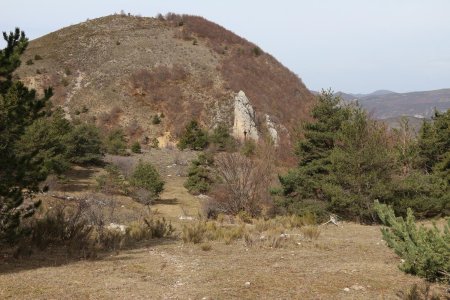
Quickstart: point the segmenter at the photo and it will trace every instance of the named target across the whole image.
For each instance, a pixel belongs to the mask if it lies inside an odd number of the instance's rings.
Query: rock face
[[[269,134],[275,146],[278,146],[279,142],[279,136],[277,131],[275,127],[275,125],[268,114],[266,114],[266,124],[268,131]]]
[[[258,132],[255,121],[255,112],[249,100],[243,91],[241,91],[235,96],[234,109],[234,123],[232,132],[234,137],[239,140],[244,140],[249,138],[255,140],[253,141],[258,141],[259,137]]]

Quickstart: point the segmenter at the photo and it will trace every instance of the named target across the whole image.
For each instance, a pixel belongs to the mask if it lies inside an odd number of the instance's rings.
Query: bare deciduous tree
[[[214,189],[212,194],[217,205],[220,210],[227,213],[235,214],[241,211],[245,211],[255,216],[261,212],[262,205],[269,199],[268,190],[272,178],[273,164],[273,151],[268,147],[259,153],[259,157],[255,159],[251,159],[239,153],[222,153],[218,154],[215,160],[215,167],[217,174],[221,181]]]

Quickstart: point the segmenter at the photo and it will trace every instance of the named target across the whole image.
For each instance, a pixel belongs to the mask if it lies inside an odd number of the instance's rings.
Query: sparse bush
[[[244,156],[249,157],[253,156],[255,154],[256,148],[256,143],[251,139],[247,139],[243,144],[241,147],[240,151]]]
[[[201,245],[201,250],[204,251],[208,251],[212,250],[212,245],[209,243],[205,243]]]
[[[450,218],[442,232],[435,225],[431,228],[427,228],[423,226],[418,227],[415,222],[412,210],[408,209],[406,220],[401,217],[396,217],[392,208],[384,204],[375,203],[375,209],[381,221],[386,227],[382,228],[383,238],[389,247],[393,248],[397,255],[403,258],[404,262],[400,265],[400,269],[407,273],[423,277],[430,281],[443,281],[450,282]]]
[[[397,293],[397,295],[400,299],[405,300],[440,300],[441,298],[437,295],[436,295],[431,291],[430,284],[426,284],[423,286],[419,286],[418,284],[414,284],[406,291],[401,291]]]
[[[70,84],[68,80],[66,79],[68,78],[62,78],[61,80],[61,84],[65,87],[66,87]]]
[[[139,153],[143,152],[141,150],[141,146],[139,142],[137,141],[133,143],[131,147],[131,151],[134,153]]]
[[[311,240],[317,240],[320,234],[320,229],[316,226],[312,226],[308,225],[308,226],[301,227],[301,229],[300,229],[303,235],[307,238]]]
[[[41,56],[37,54],[34,56],[34,60],[42,60],[43,59],[42,56]]]
[[[161,119],[159,115],[154,115],[152,118],[152,123],[153,125],[157,125],[161,123]]]
[[[253,54],[258,57],[259,56],[263,53],[261,49],[257,46],[255,46],[252,50]]]
[[[74,212],[69,207],[57,206],[40,218],[35,218],[28,226],[28,230],[31,232],[30,237],[31,244],[41,250],[43,250],[51,246],[67,246],[69,251],[77,250],[76,251],[86,250],[92,245],[91,238],[91,234],[93,229],[87,222],[83,215],[84,203],[80,203]]]
[[[65,75],[70,76],[72,73],[69,67],[65,67],[64,72]]]
[[[217,150],[222,151],[230,151],[230,152],[234,151],[236,147],[236,143],[232,136],[231,136],[228,128],[223,124],[219,124],[216,128],[214,128],[213,132],[210,137],[210,142],[217,147]]]
[[[273,165],[269,157],[257,161],[246,157],[238,153],[219,153],[215,158],[215,170],[220,183],[217,183],[211,193],[213,198],[221,212],[223,212],[235,215],[241,211],[245,211],[252,216],[256,216],[260,214],[262,207],[268,200],[268,187],[271,180],[272,170]]]
[[[115,165],[107,165],[105,168],[108,174],[101,175],[96,178],[98,190],[106,194],[125,194],[125,195],[129,194],[129,188],[124,176],[121,174],[119,168]]]
[[[153,138],[150,143],[150,147],[152,148],[156,148],[155,149],[159,148],[159,140],[157,138]]]
[[[126,143],[125,136],[122,130],[120,129],[116,129],[112,131],[107,135],[107,136],[104,143],[105,143],[106,151],[107,153],[115,155],[126,155]]]
[[[187,225],[187,224],[183,226],[182,233],[182,240],[186,243],[192,243],[197,244],[203,242],[205,235],[207,229],[204,222],[195,222],[197,223]]]
[[[238,219],[245,223],[252,224],[252,217],[248,212],[244,211],[240,211],[237,215]]]
[[[200,128],[199,124],[193,119],[186,127],[177,145],[180,150],[183,150],[187,148],[193,150],[201,150],[205,149],[208,145],[208,137],[206,132]]]
[[[34,63],[32,59],[30,59],[26,61],[26,65],[33,65]]]

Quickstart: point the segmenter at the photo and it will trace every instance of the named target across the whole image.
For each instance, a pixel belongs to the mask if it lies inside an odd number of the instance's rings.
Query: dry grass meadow
[[[189,194],[183,186],[185,180],[187,164],[196,154],[189,152],[176,153],[171,150],[153,150],[148,153],[131,156],[130,160],[149,159],[156,165],[166,179],[166,188],[160,200],[151,207],[156,216],[169,219],[176,228],[175,237],[151,240],[120,251],[101,253],[94,259],[81,259],[70,256],[62,249],[54,248],[44,252],[35,251],[31,256],[15,260],[8,252],[0,255],[0,299],[325,299],[399,299],[398,292],[407,290],[414,284],[424,285],[423,279],[404,274],[397,268],[401,261],[384,243],[378,226],[367,226],[351,223],[342,223],[339,227],[332,225],[321,226],[318,238],[308,238],[305,228],[283,228],[286,237],[276,230],[268,231],[260,220],[247,225],[241,222],[217,224],[218,228],[236,227],[243,228],[248,233],[233,239],[206,240],[197,244],[182,242],[182,229],[184,225],[197,222],[200,205],[200,199]],[[46,210],[59,201],[71,202],[52,197],[53,193],[76,198],[95,188],[95,177],[105,171],[99,168],[86,169],[77,168],[72,171],[66,184],[55,192],[50,191],[44,198]],[[117,215],[124,220],[145,210],[142,205],[125,196],[117,196]],[[434,285],[432,289],[444,293],[445,286]],[[194,220],[180,219],[180,216],[190,217]],[[117,157],[108,157],[117,163]]]

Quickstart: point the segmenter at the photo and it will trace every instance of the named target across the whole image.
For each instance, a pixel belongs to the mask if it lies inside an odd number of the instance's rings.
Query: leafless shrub
[[[268,195],[267,188],[271,180],[272,172],[272,166],[270,161],[263,161],[253,160],[238,153],[219,153],[215,159],[215,168],[222,183],[217,185],[213,190],[213,197],[218,206],[221,211],[232,214],[236,214],[244,210],[253,216],[260,214],[262,206]]]
[[[104,127],[111,127],[117,124],[121,114],[123,111],[120,107],[116,106],[114,106],[110,111],[109,113],[104,112],[100,114],[98,119],[99,123],[99,126]]]
[[[142,135],[143,131],[142,127],[138,124],[137,120],[133,119],[127,127],[126,130],[125,129],[127,135],[131,138],[135,138],[141,135]]]

